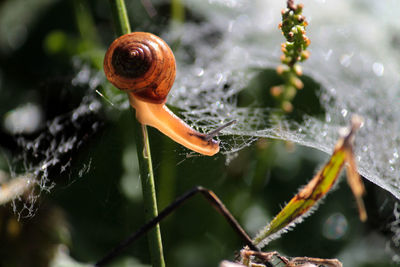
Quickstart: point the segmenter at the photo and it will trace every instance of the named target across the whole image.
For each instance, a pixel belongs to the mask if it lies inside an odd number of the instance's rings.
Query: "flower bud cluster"
[[[305,29],[308,24],[305,18],[302,14],[303,8],[303,4],[294,5],[292,1],[289,0],[286,9],[282,10],[282,22],[278,25],[286,39],[286,42],[281,45],[282,54],[281,59],[282,65],[277,66],[277,72],[285,82],[281,85],[273,86],[270,91],[272,96],[278,100],[281,108],[286,112],[291,112],[293,107],[291,102],[299,89],[302,89],[304,85],[299,77],[302,75],[302,69],[298,62],[301,62],[305,60],[309,57],[309,51],[306,50],[310,43],[310,41],[305,34],[306,33]]]

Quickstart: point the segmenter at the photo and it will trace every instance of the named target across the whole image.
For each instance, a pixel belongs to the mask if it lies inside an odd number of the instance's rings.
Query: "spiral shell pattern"
[[[176,69],[175,59],[173,53],[167,44],[160,38],[150,33],[142,32],[133,32],[135,33],[126,34],[118,38],[111,44],[105,56],[104,63],[104,69],[107,79],[115,86],[121,90],[126,91],[133,92],[135,96],[145,101],[153,103],[164,103],[175,79]]]

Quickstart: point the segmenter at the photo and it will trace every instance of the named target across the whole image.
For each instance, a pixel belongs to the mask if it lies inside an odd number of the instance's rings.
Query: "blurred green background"
[[[42,159],[53,157],[58,160],[45,173],[55,185],[49,192],[42,192],[31,217],[17,219],[25,201],[30,201],[25,195],[14,207],[9,203],[0,207],[0,266],[76,266],[95,262],[122,240],[144,224],[140,184],[134,140],[133,110],[117,108],[124,96],[112,89],[104,79],[101,68],[105,50],[115,37],[109,1],[5,0],[0,3],[0,116],[2,123],[0,134],[0,169],[14,175],[37,170]],[[153,129],[149,129],[159,206],[160,210],[186,191],[199,184],[214,191],[248,232],[253,235],[264,226],[297,191],[300,186],[305,184],[328,157],[319,151],[279,141],[259,140],[240,152],[228,164],[224,155],[220,154],[214,157],[186,157],[186,150]],[[391,195],[365,180],[368,193],[365,200],[369,216],[367,223],[360,223],[351,190],[343,182],[306,221],[268,246],[267,250],[275,250],[287,256],[337,257],[347,266],[395,266],[390,226],[394,201]],[[224,259],[232,260],[243,245],[224,219],[201,197],[197,196],[161,223],[164,250],[167,266],[216,266]],[[153,1],[152,6],[157,13],[152,15],[145,8],[151,1],[126,1],[132,29],[160,34],[174,25],[171,15],[175,11],[176,22],[183,21],[179,8],[174,10],[168,1]],[[257,97],[263,106],[274,106],[273,100],[265,93],[268,88],[281,82],[272,69],[264,69],[238,98],[240,105],[245,106]],[[29,103],[39,110],[37,128],[21,134],[16,134],[6,125],[11,113],[24,107]],[[293,101],[294,106],[308,111],[313,117],[324,114],[316,96],[320,85],[308,77],[304,77],[305,88]],[[142,238],[122,253],[112,266],[144,266],[150,263],[146,239]],[[40,155],[31,155],[26,146],[44,133],[48,133],[49,125],[56,120],[61,121],[62,135],[47,134],[48,142],[38,149]],[[88,103],[101,103],[101,107],[75,123],[72,111],[80,106],[89,107]],[[67,151],[49,154],[54,140],[65,145],[71,143],[70,137],[77,137],[82,142]],[[185,21],[202,23],[202,17],[186,10]],[[93,90],[99,90],[114,102],[113,106]],[[302,121],[295,112],[289,116]]]

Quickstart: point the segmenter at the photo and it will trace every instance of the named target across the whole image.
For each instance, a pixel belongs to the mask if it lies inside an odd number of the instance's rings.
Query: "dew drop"
[[[89,107],[89,111],[90,110],[94,112],[98,111],[101,107],[101,106],[100,102],[96,102],[98,101],[90,103]]]
[[[326,221],[325,221],[323,226],[322,233],[325,238],[333,240],[337,240],[341,238],[346,234],[348,227],[348,223],[345,217],[342,213],[335,213],[331,215],[330,215]]]
[[[340,57],[340,64],[346,68],[350,66],[353,55],[353,53],[349,54],[345,54]]]
[[[48,163],[46,163],[48,162],[44,163],[41,167],[42,170],[44,170],[48,167]]]
[[[196,74],[198,77],[202,77],[204,74],[204,69],[203,68],[199,68],[196,72]]]
[[[218,109],[223,109],[224,108],[224,104],[222,102],[218,101],[216,102],[215,103],[215,107]]]
[[[95,89],[100,85],[102,81],[99,77],[99,75],[96,76],[98,77],[94,77],[89,80],[89,87],[94,90]]]
[[[71,83],[73,86],[77,86],[79,85],[88,83],[90,79],[90,71],[89,67],[84,66],[80,72],[72,79]]]
[[[342,116],[345,117],[346,117],[348,113],[347,109],[342,109],[341,112]]]
[[[327,114],[326,117],[326,119],[325,119],[327,123],[331,122],[331,118],[330,114]]]
[[[43,121],[43,114],[42,109],[37,105],[32,103],[28,103],[24,105],[16,108],[6,113],[4,120],[4,127],[6,131],[12,134],[30,134],[38,130],[40,126]]]
[[[232,32],[235,21],[233,20],[232,19],[229,23],[228,28],[228,32]]]
[[[218,73],[217,75],[216,73],[216,77],[217,81],[216,84],[218,85],[222,82],[224,77],[222,73]]]
[[[326,61],[330,61],[328,60],[330,59],[333,52],[332,48],[331,50],[330,48],[329,51],[323,55],[323,56]]]
[[[372,68],[372,69],[375,75],[379,77],[382,76],[383,76],[384,70],[384,65],[382,63],[377,62],[373,63]]]

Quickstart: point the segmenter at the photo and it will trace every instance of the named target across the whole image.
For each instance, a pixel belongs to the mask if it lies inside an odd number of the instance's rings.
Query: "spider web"
[[[102,126],[102,122],[100,118],[100,113],[102,105],[98,98],[95,97],[94,88],[96,89],[101,80],[97,71],[93,72],[90,68],[80,61],[76,67],[80,70],[71,82],[73,86],[77,86],[82,85],[90,89],[77,106],[69,112],[60,115],[46,122],[45,126],[38,134],[31,136],[17,135],[15,142],[18,149],[8,163],[10,175],[0,172],[0,205],[12,199],[12,208],[18,219],[33,217],[37,208],[37,203],[42,192],[50,192],[55,185],[58,176],[67,174],[71,175],[71,164],[72,158],[75,154],[91,137]],[[82,167],[77,171],[76,176],[81,177],[91,169],[91,160],[88,161],[82,164]]]
[[[400,24],[396,18],[400,8],[395,1],[304,1],[304,14],[309,22],[307,33],[311,40],[310,52],[312,56],[303,65],[304,73],[321,84],[320,102],[326,112],[324,118],[317,118],[305,113],[301,124],[289,118],[272,119],[273,110],[269,108],[259,108],[256,103],[247,107],[238,107],[236,97],[262,69],[275,68],[279,63],[280,50],[278,45],[284,40],[277,28],[280,18],[281,2],[275,1],[188,1],[188,7],[204,16],[207,22],[200,24],[185,24],[184,28],[168,33],[164,37],[168,40],[180,39],[182,49],[177,50],[178,66],[177,79],[167,103],[180,108],[182,116],[205,131],[215,128],[215,125],[235,119],[239,122],[222,132],[233,137],[226,141],[222,140],[222,151],[229,156],[249,145],[258,137],[272,138],[290,141],[326,152],[331,153],[338,136],[338,130],[347,124],[352,114],[358,114],[364,117],[365,122],[356,139],[356,153],[360,172],[364,177],[393,194],[396,198],[400,199],[399,136],[400,124],[397,118],[400,116],[399,71],[398,31]],[[270,88],[265,88],[266,95]]]

